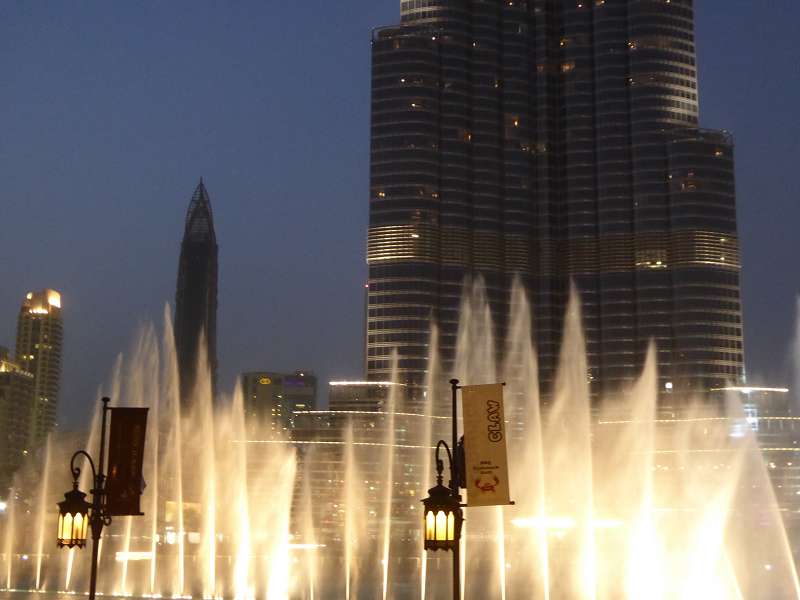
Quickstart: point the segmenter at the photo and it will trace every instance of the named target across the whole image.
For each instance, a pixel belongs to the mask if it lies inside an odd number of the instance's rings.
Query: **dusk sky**
[[[117,353],[128,349],[141,322],[160,321],[165,303],[174,301],[179,246],[187,204],[201,175],[211,196],[220,251],[218,335],[221,388],[231,388],[239,371],[310,369],[326,380],[360,376],[368,187],[370,30],[399,21],[399,0],[317,2],[0,2],[0,345],[14,348],[17,312],[26,292],[52,286],[63,293],[65,338],[60,420],[70,427],[82,422],[100,384],[106,382]],[[792,1],[697,0],[696,17],[702,126],[732,130],[735,136],[747,369],[751,383],[790,384],[789,352],[794,330],[796,297],[800,290],[800,118],[800,46],[796,41],[800,4]]]

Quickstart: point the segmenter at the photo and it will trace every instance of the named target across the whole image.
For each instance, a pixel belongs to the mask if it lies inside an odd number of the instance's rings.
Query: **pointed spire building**
[[[175,322],[175,341],[180,383],[181,402],[185,407],[196,383],[201,340],[205,341],[213,394],[216,390],[216,370],[217,366],[216,337],[218,251],[209,196],[201,178],[188,207],[180,256],[177,282]]]

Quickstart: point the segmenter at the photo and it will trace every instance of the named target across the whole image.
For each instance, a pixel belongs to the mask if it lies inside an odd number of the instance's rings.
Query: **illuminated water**
[[[535,355],[530,338],[530,309],[522,291],[514,290],[507,348],[496,357],[488,304],[481,285],[465,293],[454,373],[443,373],[437,356],[431,356],[425,415],[431,415],[450,391],[439,384],[454,375],[465,384],[505,381],[514,507],[466,509],[463,586],[466,599],[769,599],[800,598],[796,573],[776,502],[755,439],[733,403],[724,417],[693,406],[674,419],[662,420],[656,410],[657,380],[652,350],[640,380],[630,390],[590,411],[579,307],[569,305],[560,370],[552,403],[540,410]],[[393,512],[399,494],[414,506],[432,482],[432,447],[443,422],[420,416],[412,432],[396,414],[398,387],[385,406],[383,443],[367,455],[355,449],[361,432],[352,424],[343,433],[339,477],[343,483],[335,498],[314,497],[311,467],[314,449],[303,459],[289,443],[247,444],[270,436],[268,424],[247,423],[240,391],[212,404],[210,378],[200,380],[191,411],[180,411],[172,334],[168,319],[160,342],[153,328],[145,328],[129,358],[119,361],[107,392],[117,405],[150,406],[142,517],[117,519],[104,533],[99,590],[107,595],[172,597],[289,598],[443,598],[449,593],[449,555],[422,555],[419,543],[403,545],[394,542],[407,534]],[[32,502],[10,501],[0,542],[0,589],[85,592],[89,552],[57,550],[54,543],[55,505],[69,485],[67,464],[70,452],[86,443],[94,451],[98,440],[71,438],[51,442],[40,464],[19,475],[17,484]],[[323,539],[314,507],[327,502],[342,512],[341,529],[332,539]],[[368,502],[363,479],[377,464],[380,475],[373,503]],[[410,469],[396,448],[401,439],[419,469]],[[4,592],[11,597],[56,598],[27,592]]]

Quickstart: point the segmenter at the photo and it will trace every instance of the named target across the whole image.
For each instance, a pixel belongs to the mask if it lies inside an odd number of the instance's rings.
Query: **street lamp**
[[[425,550],[439,551],[437,550],[454,551],[459,544],[463,515],[460,504],[460,496],[454,496],[452,489],[443,485],[442,480],[443,462],[439,459],[438,454],[441,447],[446,448],[452,473],[452,456],[449,448],[445,442],[440,440],[437,445],[436,454],[437,476],[437,485],[429,490],[429,496],[423,500],[425,532],[424,545]]]
[[[76,479],[73,483],[73,489],[65,494],[65,499],[58,503],[59,509],[57,546],[70,548],[75,547],[83,548],[86,544],[91,505],[85,500],[86,494],[78,490],[78,483]]]
[[[90,455],[84,449],[73,453],[70,463],[70,468],[73,478],[73,489],[65,493],[65,499],[58,503],[59,511],[57,545],[61,547],[74,547],[83,548],[86,543],[88,530],[91,526],[92,544],[92,558],[90,580],[89,600],[95,600],[96,589],[99,543],[103,527],[111,523],[111,517],[105,513],[105,500],[106,496],[104,467],[106,438],[106,427],[109,398],[103,397],[99,461],[97,470]],[[90,491],[92,500],[91,504],[85,500],[86,494],[78,489],[81,469],[75,465],[75,459],[83,456],[91,466],[93,487]]]
[[[437,444],[435,454],[437,473],[437,485],[429,490],[429,496],[423,500],[424,512],[424,550],[436,550],[453,551],[452,591],[454,600],[460,600],[460,539],[463,520],[463,513],[461,509],[460,483],[463,479],[463,453],[457,454],[455,464],[449,445],[441,439]],[[454,450],[458,448],[457,393],[459,388],[457,379],[450,380],[452,396],[452,446]],[[444,466],[438,454],[443,446],[446,450],[450,469],[449,487],[444,487],[442,474]]]

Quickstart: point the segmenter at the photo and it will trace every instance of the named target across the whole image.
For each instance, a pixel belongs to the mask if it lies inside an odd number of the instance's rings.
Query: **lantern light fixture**
[[[424,550],[433,550],[455,551],[460,543],[461,529],[463,522],[463,514],[457,489],[443,485],[443,462],[439,457],[439,449],[444,447],[450,461],[451,475],[453,463],[450,449],[444,441],[439,441],[436,450],[437,484],[428,491],[428,497],[423,500],[424,538]]]
[[[59,510],[57,540],[58,547],[83,548],[86,544],[89,529],[91,504],[85,500],[86,494],[78,489],[78,483],[77,478],[73,483],[73,489],[65,494],[64,500],[58,503]]]

